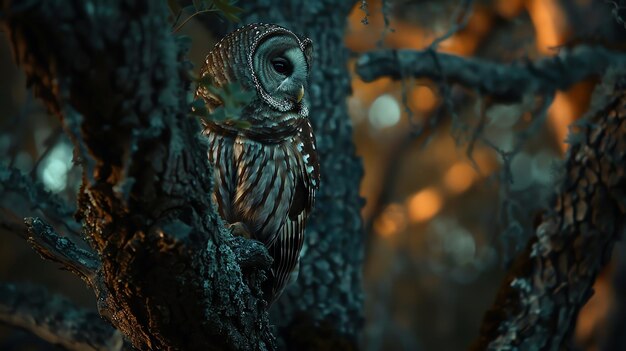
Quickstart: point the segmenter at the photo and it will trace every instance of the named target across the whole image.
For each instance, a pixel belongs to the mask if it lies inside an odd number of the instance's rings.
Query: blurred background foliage
[[[364,269],[366,300],[364,350],[457,350],[466,348],[477,334],[479,324],[512,258],[526,243],[533,223],[541,216],[567,146],[565,141],[569,125],[586,112],[596,80],[585,81],[557,94],[549,106],[545,123],[520,142],[520,129],[526,128],[541,99],[531,95],[518,104],[494,104],[474,91],[451,85],[447,102],[442,99],[439,87],[431,81],[407,79],[401,83],[383,78],[367,84],[353,74],[352,81],[353,94],[347,102],[354,127],[354,141],[366,168],[360,192],[367,202],[362,214],[366,225],[366,259]],[[440,51],[463,56],[474,56],[497,62],[532,60],[558,54],[558,47],[580,42],[598,43],[618,49],[626,46],[626,27],[614,18],[615,11],[625,11],[603,0],[474,0],[467,26],[439,44]],[[73,149],[57,122],[27,90],[24,75],[15,67],[6,38],[0,35],[0,161],[16,167],[43,183],[48,190],[72,200],[80,183],[80,172],[72,161]],[[382,48],[424,49],[450,29],[459,0],[367,0],[367,15],[358,1],[347,23],[346,46],[354,53],[353,68],[358,54]],[[85,306],[95,307],[93,296],[79,279],[40,259],[21,238],[0,228],[0,280],[39,282]],[[615,297],[611,283],[612,265],[600,276],[595,286],[596,292],[579,316],[575,337],[582,350],[596,350]],[[189,57],[197,70],[215,41],[204,23],[219,19],[210,13],[193,17],[178,32],[193,39]],[[20,331],[2,327],[0,331],[0,350],[55,350]],[[3,217],[18,219],[38,209],[23,208],[8,191],[0,197]],[[489,143],[468,143],[483,111],[487,119],[483,132]],[[515,150],[514,154],[503,163],[502,151]],[[458,118],[442,118],[450,109]]]

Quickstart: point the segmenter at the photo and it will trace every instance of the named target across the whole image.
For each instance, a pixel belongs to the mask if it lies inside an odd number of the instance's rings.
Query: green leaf
[[[221,107],[219,108],[218,108],[214,111],[208,116],[208,119],[215,121],[222,121],[226,120],[226,114],[223,107],[222,109]]]
[[[205,108],[205,104],[203,100],[200,98],[198,99],[196,99],[191,102],[190,107],[193,109],[200,109]]]
[[[196,116],[205,117],[208,115],[208,110],[207,110],[205,102],[200,98],[198,98],[191,102],[190,106],[192,111],[189,113]]]
[[[204,88],[221,101],[221,106],[217,107],[212,113],[203,114],[201,107],[204,107],[204,100],[197,100],[192,103],[192,114],[205,117],[207,120],[220,121],[226,121],[235,126],[241,128],[247,128],[248,122],[241,121],[240,118],[244,107],[249,104],[256,95],[255,92],[245,90],[241,84],[237,82],[229,83],[223,86],[219,87],[215,85],[213,80],[208,74],[195,80],[197,87]]]

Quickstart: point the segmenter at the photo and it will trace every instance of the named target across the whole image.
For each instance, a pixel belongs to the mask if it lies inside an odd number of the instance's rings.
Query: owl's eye
[[[292,72],[292,67],[290,62],[286,59],[282,57],[277,57],[279,58],[274,58],[271,62],[273,67],[276,72],[284,75],[289,76]]]

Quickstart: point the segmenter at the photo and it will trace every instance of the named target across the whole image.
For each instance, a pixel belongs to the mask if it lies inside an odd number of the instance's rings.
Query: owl
[[[287,284],[297,276],[299,261],[307,219],[312,210],[320,179],[315,139],[309,119],[309,101],[308,82],[312,51],[311,39],[303,39],[287,29],[274,24],[251,24],[235,31],[223,38],[207,56],[201,71],[202,77],[208,76],[217,88],[236,82],[244,89],[256,93],[250,102],[243,107],[236,121],[205,121],[203,133],[209,140],[208,158],[214,167],[214,187],[213,196],[220,215],[239,232],[263,243],[273,258],[270,274],[263,287],[264,296],[269,306],[278,298]],[[220,98],[211,92],[215,90],[200,86],[195,94],[202,98],[210,112],[221,105]]]

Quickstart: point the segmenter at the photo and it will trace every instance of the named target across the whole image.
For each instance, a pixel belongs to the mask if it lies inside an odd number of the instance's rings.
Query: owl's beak
[[[304,96],[304,88],[301,84],[301,87],[297,97],[297,103],[300,103],[302,100]]]

